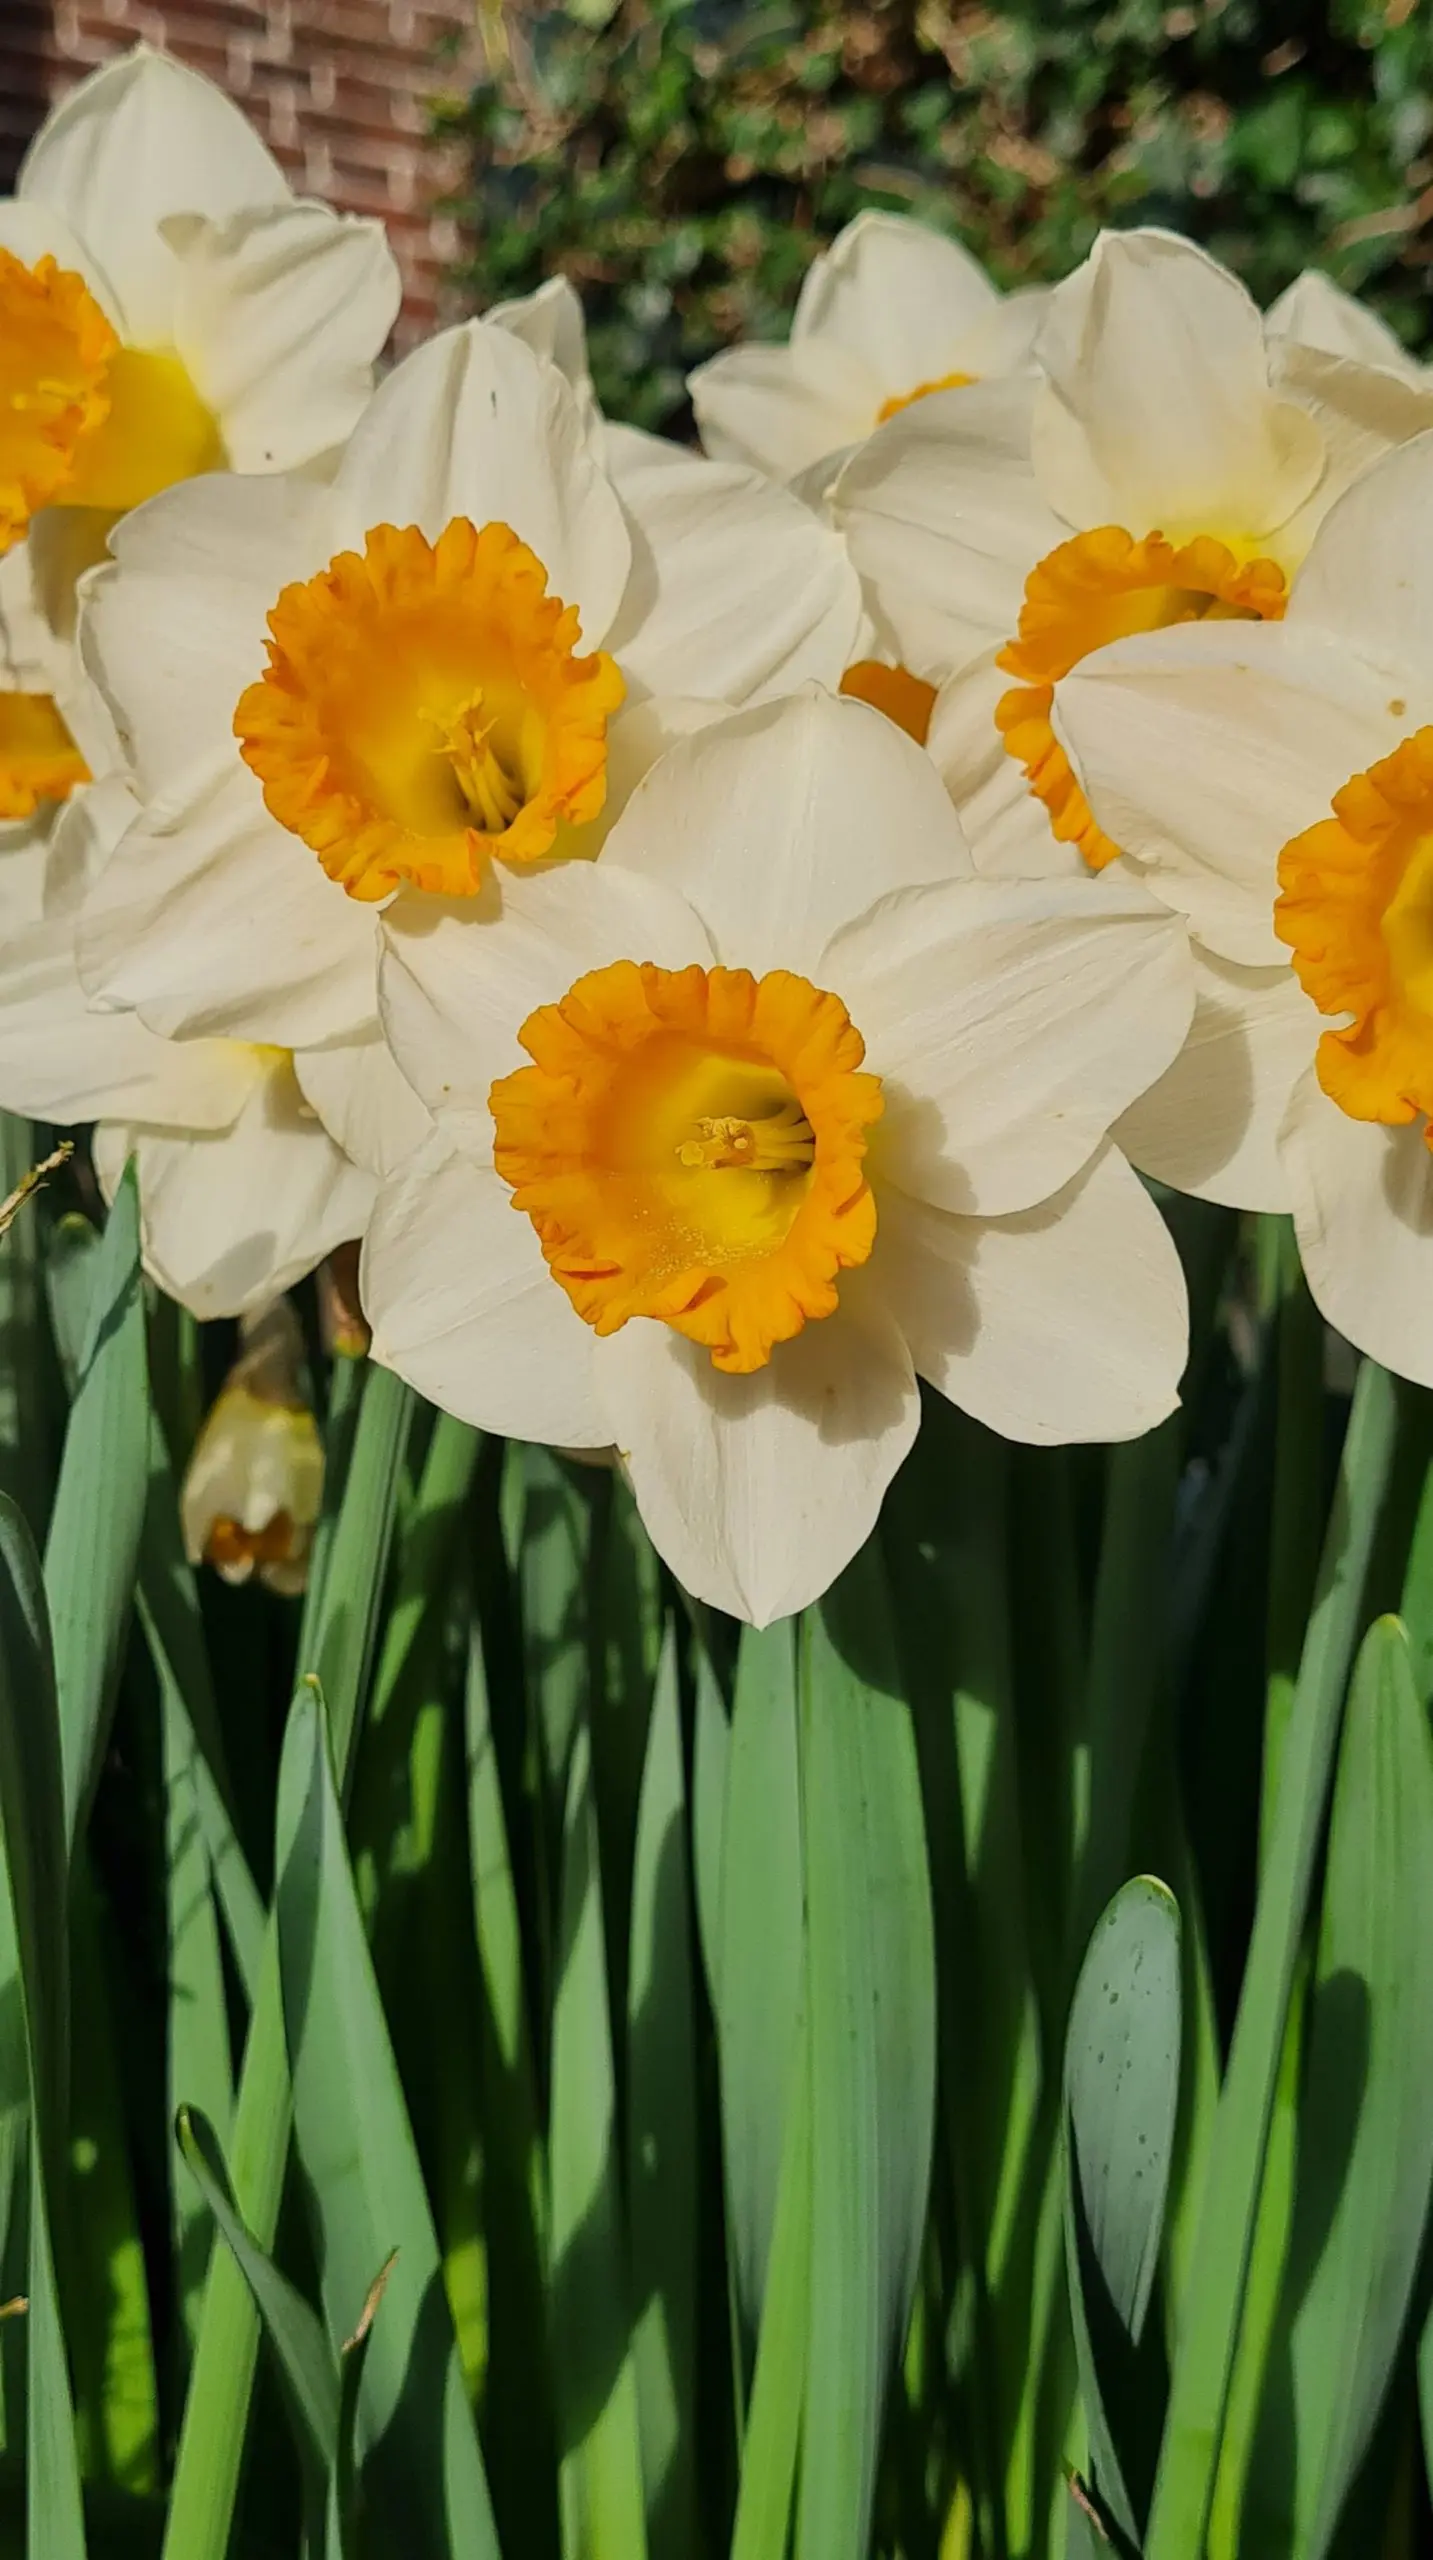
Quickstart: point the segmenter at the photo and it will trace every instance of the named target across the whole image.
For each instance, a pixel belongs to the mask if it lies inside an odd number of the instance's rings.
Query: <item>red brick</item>
[[[0,187],[10,184],[26,141],[51,105],[91,69],[141,40],[167,48],[234,94],[296,185],[347,210],[384,217],[405,281],[404,309],[394,336],[400,352],[430,328],[443,300],[443,267],[459,247],[452,219],[431,213],[432,201],[460,182],[461,155],[426,139],[427,100],[463,89],[463,59],[440,58],[437,47],[455,28],[473,44],[471,0],[0,0]]]

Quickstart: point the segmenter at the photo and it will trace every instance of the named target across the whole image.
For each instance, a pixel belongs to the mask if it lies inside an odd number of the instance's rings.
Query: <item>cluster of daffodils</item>
[[[960,249],[897,217],[864,214],[810,271],[788,346],[734,349],[692,380],[703,454],[604,421],[587,376],[581,310],[565,283],[437,336],[378,379],[399,285],[380,230],[299,201],[234,109],[195,75],[140,49],[76,90],[33,146],[0,237],[0,1105],[61,1125],[89,1121],[102,1185],[136,1158],[147,1267],[196,1316],[238,1315],[249,1334],[230,1409],[191,1485],[190,1547],[235,1573],[298,1574],[318,1495],[317,1450],[295,1461],[292,1343],[265,1310],[337,1247],[362,1239],[360,1294],[375,1357],[475,1426],[580,1451],[616,1451],[657,1547],[689,1592],[758,1624],[811,1601],[866,1537],[919,1421],[920,1382],[1027,1442],[1133,1437],[1175,1406],[1188,1326],[1180,1265],[1145,1177],[1242,1207],[1292,1210],[1313,1292],[1342,1331],[1400,1372],[1433,1376],[1433,642],[1433,386],[1368,314],[1310,275],[1262,317],[1229,274],[1163,232],[1111,234],[1060,287],[1002,297]]]

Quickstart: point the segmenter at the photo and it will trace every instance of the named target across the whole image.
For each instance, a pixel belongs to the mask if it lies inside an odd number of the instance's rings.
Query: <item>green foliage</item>
[[[1180,1414],[1125,1449],[1013,1451],[933,1398],[875,1537],[805,1617],[753,1634],[686,1602],[658,1566],[618,1473],[480,1437],[362,1363],[328,1371],[326,1509],[306,1611],[190,1573],[177,1548],[166,1416],[183,1412],[182,1341],[139,1279],[133,1195],[122,1192],[99,1239],[36,1216],[34,1281],[12,1295],[59,1467],[24,1508],[0,1495],[0,2308],[0,2560],[665,2560],[1142,2560],[1414,2560],[1433,2527],[1412,2428],[1415,2379],[1433,2410],[1425,2235],[1433,2162],[1433,2043],[1422,1976],[1433,1907],[1433,1405],[1365,1362],[1349,1416],[1304,1351],[1304,1302],[1266,1285],[1280,1241],[1200,1202],[1176,1210],[1203,1342]],[[1313,1488],[1273,1462],[1300,1417]],[[1268,1591],[1301,1584],[1299,1644]],[[1216,1830],[1199,1822],[1199,1771],[1217,1791]]]
[[[521,12],[493,0],[479,12],[490,70],[466,103],[442,110],[441,127],[470,146],[473,183],[461,207],[474,247],[460,281],[480,305],[528,291],[558,269],[571,275],[588,307],[596,388],[609,413],[649,427],[682,426],[685,372],[737,337],[780,338],[810,258],[863,206],[907,212],[963,239],[1006,285],[1056,279],[1085,254],[1100,224],[1161,223],[1202,240],[1266,301],[1312,263],[1370,300],[1412,344],[1424,335],[1433,207],[1433,14],[1416,0],[1294,0],[1274,10],[1259,0],[857,0],[587,0]]]

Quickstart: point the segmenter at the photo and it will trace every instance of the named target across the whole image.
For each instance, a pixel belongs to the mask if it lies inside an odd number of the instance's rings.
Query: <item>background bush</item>
[[[1205,242],[1267,300],[1312,261],[1369,298],[1411,344],[1423,339],[1433,251],[1433,11],[1413,0],[1336,0],[1329,8],[1242,0],[1161,7],[1156,0],[1004,0],[993,6],[910,0],[569,0],[566,9],[484,10],[489,76],[444,123],[472,144],[472,195],[462,206],[475,251],[459,282],[479,304],[528,290],[559,268],[574,278],[589,308],[597,389],[609,412],[648,426],[684,429],[684,372],[737,336],[779,337],[811,256],[864,205],[908,211],[965,239],[1005,284],[1058,277],[1084,254],[1100,223],[1162,222]]]

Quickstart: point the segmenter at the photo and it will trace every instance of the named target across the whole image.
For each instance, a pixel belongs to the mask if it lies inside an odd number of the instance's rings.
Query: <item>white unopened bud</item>
[[[304,1590],[314,1526],[321,1506],[324,1464],[322,1442],[301,1388],[302,1339],[289,1302],[281,1299],[250,1324],[244,1349],[210,1411],[197,1440],[181,1490],[180,1507],[185,1549],[191,1563],[207,1561],[230,1583],[242,1583],[255,1574],[270,1588],[290,1596]]]

